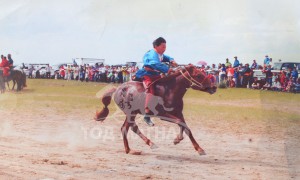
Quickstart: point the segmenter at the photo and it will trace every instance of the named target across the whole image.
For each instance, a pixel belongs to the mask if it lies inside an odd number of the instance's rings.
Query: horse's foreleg
[[[184,127],[183,127],[179,125],[180,129],[180,131],[176,138],[175,138],[173,142],[175,145],[179,143],[184,139],[183,135]]]
[[[190,129],[189,128],[185,128],[184,130],[185,132],[189,137],[195,149],[199,154],[200,155],[206,155],[205,151],[201,148],[194,138]]]
[[[8,91],[10,91],[9,82],[7,80],[6,84],[7,82]]]
[[[131,127],[132,131],[136,133],[136,134],[140,136],[141,140],[142,138],[146,144],[150,146],[151,149],[155,149],[159,147],[157,146],[149,139],[141,132],[135,122],[132,127],[131,125]]]
[[[17,81],[13,80],[13,85],[12,89],[13,91],[16,83],[16,82]]]
[[[162,120],[168,121],[179,125],[181,128],[181,130],[185,130],[184,131],[189,137],[196,151],[201,155],[205,155],[205,151],[201,148],[194,138],[190,129],[187,125],[183,119],[178,118],[175,116],[168,113],[167,113],[163,115]]]

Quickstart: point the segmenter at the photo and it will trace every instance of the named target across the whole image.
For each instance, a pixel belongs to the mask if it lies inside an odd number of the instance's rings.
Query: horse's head
[[[200,69],[199,69],[193,65],[187,65],[189,66],[185,66],[185,72],[182,72],[183,77],[190,83],[190,87],[195,90],[198,90],[210,93],[211,94],[215,93],[217,88],[215,83],[216,81],[213,75],[207,75]]]

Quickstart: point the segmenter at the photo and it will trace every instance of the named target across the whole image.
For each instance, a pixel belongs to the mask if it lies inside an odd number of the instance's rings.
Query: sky
[[[180,64],[196,63],[201,60],[205,61],[209,64],[216,63],[224,63],[227,57],[232,63],[236,55],[241,63],[251,63],[254,58],[261,64],[266,54],[273,58],[274,63],[279,60],[300,62],[300,0],[150,0],[45,0],[0,0],[0,53],[6,56],[9,52],[16,64],[27,63],[46,63],[55,64],[67,62],[71,63],[73,58],[96,58],[105,59],[106,64],[118,64],[133,61],[141,62],[145,52],[151,49],[153,40],[159,37],[164,37],[167,42],[167,49],[165,54],[171,56]]]

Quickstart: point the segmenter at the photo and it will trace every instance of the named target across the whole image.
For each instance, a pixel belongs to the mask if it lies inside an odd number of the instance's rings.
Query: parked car
[[[296,67],[296,68],[300,73],[300,62],[277,62],[275,63],[274,64],[272,73],[273,72],[280,72],[282,70],[289,70],[287,69],[292,68]]]
[[[275,62],[271,71],[274,73],[279,73],[281,71],[286,71],[290,69],[288,68],[292,68],[292,70],[295,66],[298,71],[300,75],[300,62]],[[253,77],[255,77],[259,79],[262,79],[266,78],[266,74],[261,70],[253,70],[254,72]]]
[[[46,76],[47,70],[47,66],[43,66],[39,68],[40,78],[48,78]],[[50,78],[54,78],[54,71],[50,66]]]

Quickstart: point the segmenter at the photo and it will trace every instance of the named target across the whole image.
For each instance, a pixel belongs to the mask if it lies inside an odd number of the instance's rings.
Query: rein
[[[201,83],[195,80],[190,74],[188,70],[187,71],[185,67],[185,69],[189,77],[186,76],[182,70],[179,70],[183,77],[191,83],[190,87],[191,85],[191,87],[196,86],[202,89],[204,89],[203,83],[205,79],[209,77],[210,76],[205,77],[202,81]]]

